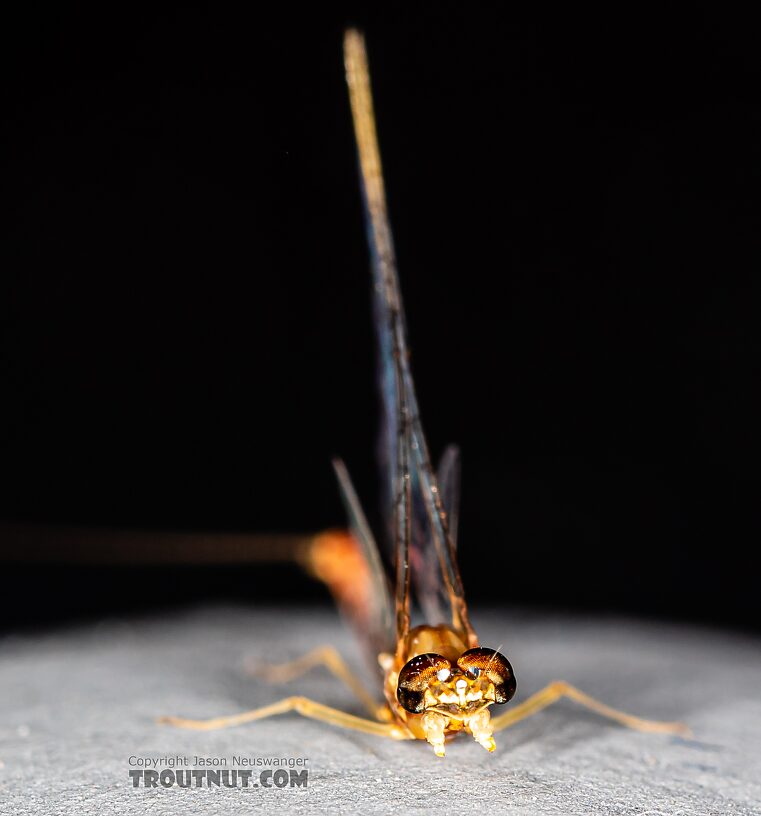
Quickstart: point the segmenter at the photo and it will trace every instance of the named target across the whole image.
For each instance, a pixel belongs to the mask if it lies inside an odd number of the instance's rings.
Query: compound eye
[[[508,702],[516,692],[516,680],[511,666],[507,659],[500,653],[492,649],[478,647],[467,651],[458,658],[457,665],[467,676],[473,679],[484,677],[494,685],[495,693],[495,701],[500,704]]]
[[[406,710],[412,713],[422,713],[425,709],[425,692],[428,687],[437,682],[444,682],[452,677],[452,666],[450,661],[440,655],[430,653],[426,653],[414,657],[404,665],[398,677],[397,698],[401,706]]]

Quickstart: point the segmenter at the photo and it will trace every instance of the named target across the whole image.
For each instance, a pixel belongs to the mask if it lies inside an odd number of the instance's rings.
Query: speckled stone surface
[[[560,677],[609,703],[642,716],[687,721],[696,733],[693,740],[629,732],[565,701],[498,735],[498,750],[491,756],[467,737],[448,744],[447,758],[437,759],[425,743],[396,742],[311,722],[292,714],[219,732],[190,732],[157,725],[153,718],[164,713],[203,717],[232,713],[297,693],[361,714],[360,706],[321,669],[277,689],[249,677],[242,668],[245,656],[274,662],[296,657],[315,645],[331,641],[357,666],[353,639],[333,614],[320,609],[291,612],[211,607],[158,618],[108,622],[33,635],[5,636],[0,643],[0,812],[11,814],[189,814],[288,813],[539,814],[745,815],[761,813],[761,641],[736,633],[623,620],[546,617],[527,613],[475,610],[474,621],[485,645],[503,648],[516,669],[519,699]],[[234,756],[304,758],[309,771],[307,787],[132,787],[130,757],[153,759],[187,756],[192,769],[195,756],[224,758],[231,769]],[[262,766],[254,766],[252,781],[258,781]]]

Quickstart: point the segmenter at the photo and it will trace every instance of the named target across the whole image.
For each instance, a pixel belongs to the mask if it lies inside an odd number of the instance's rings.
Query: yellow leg
[[[571,699],[604,717],[611,719],[629,728],[645,732],[673,734],[683,736],[691,736],[691,730],[683,723],[646,720],[620,711],[610,707],[593,698],[564,681],[555,681],[502,715],[493,718],[491,722],[494,731],[505,729],[553,704],[563,697]]]
[[[323,666],[348,687],[362,703],[370,715],[382,722],[390,722],[391,714],[386,704],[378,704],[367,691],[361,679],[357,677],[347,665],[335,648],[329,645],[325,645],[316,648],[300,658],[293,661],[277,665],[259,665],[249,658],[245,666],[252,675],[261,677],[270,683],[276,684],[288,682],[300,676],[315,667]]]
[[[328,723],[335,726],[399,740],[414,739],[412,735],[400,725],[388,723],[380,723],[352,715],[300,696],[292,696],[271,704],[235,715],[204,720],[196,720],[170,716],[161,717],[157,722],[187,729],[202,730],[212,730],[235,726],[288,712],[294,711],[308,718]]]

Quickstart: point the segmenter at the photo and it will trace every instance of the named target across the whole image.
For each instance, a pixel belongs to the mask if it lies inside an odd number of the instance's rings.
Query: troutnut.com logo
[[[308,784],[308,759],[304,757],[254,757],[239,755],[229,757],[188,757],[184,756],[142,757],[133,755],[129,759],[129,777],[133,788],[193,788],[211,787],[240,789],[271,788],[306,788]]]

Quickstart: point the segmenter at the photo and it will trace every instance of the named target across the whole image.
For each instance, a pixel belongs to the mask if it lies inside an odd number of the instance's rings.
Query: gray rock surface
[[[588,619],[476,610],[473,617],[484,644],[502,648],[516,668],[519,700],[557,676],[612,704],[645,717],[686,720],[696,733],[694,740],[630,732],[565,701],[498,735],[498,750],[491,756],[466,736],[449,744],[447,758],[437,759],[425,743],[392,741],[328,726],[290,714],[224,731],[194,733],[155,724],[154,717],[165,713],[204,717],[232,713],[297,693],[360,714],[360,707],[326,672],[318,669],[278,690],[243,672],[244,656],[275,662],[292,658],[321,643],[332,642],[357,666],[355,644],[335,616],[326,611],[304,609],[289,613],[213,606],[166,617],[107,622],[41,634],[5,636],[0,643],[0,806],[2,814],[162,814],[313,813],[516,814],[647,814],[736,816],[761,813],[761,642],[743,634],[617,619]],[[179,757],[225,757],[230,769],[233,757],[306,757],[309,774],[307,788],[132,788],[130,757]]]

